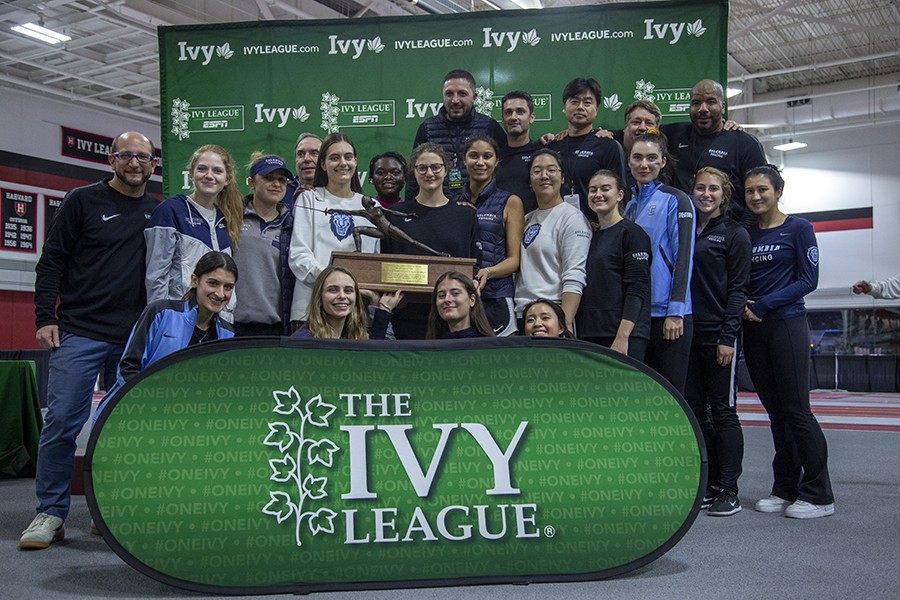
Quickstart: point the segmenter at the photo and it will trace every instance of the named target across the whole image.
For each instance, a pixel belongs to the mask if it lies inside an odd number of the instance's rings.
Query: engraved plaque
[[[382,283],[401,284],[426,285],[429,283],[428,278],[428,265],[424,264],[395,263],[391,262],[383,262],[381,265],[381,279]]]

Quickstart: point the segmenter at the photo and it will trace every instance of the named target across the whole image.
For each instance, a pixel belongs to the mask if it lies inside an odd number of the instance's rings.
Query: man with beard
[[[534,192],[529,185],[529,171],[532,153],[541,148],[540,141],[530,139],[530,128],[534,120],[534,107],[532,97],[526,92],[517,90],[507,93],[501,101],[501,115],[503,127],[506,131],[506,147],[501,161],[496,168],[495,177],[498,188],[512,193],[522,199],[525,215],[537,208]]]
[[[477,97],[475,80],[472,74],[464,70],[452,70],[445,75],[443,82],[443,104],[438,114],[425,120],[419,127],[414,140],[413,149],[426,142],[434,142],[440,144],[451,157],[451,166],[444,181],[444,193],[451,200],[456,200],[468,182],[468,175],[465,168],[463,150],[467,137],[476,132],[483,132],[495,139],[501,148],[505,147],[506,135],[500,125],[490,117],[475,111],[474,107]],[[415,199],[420,189],[414,176],[410,174],[407,179],[405,200]]]
[[[157,202],[144,191],[157,163],[152,142],[141,133],[127,132],[114,139],[108,159],[113,171],[113,178],[69,191],[51,224],[37,267],[35,288],[36,338],[41,347],[50,351],[47,412],[40,439],[35,484],[38,501],[37,515],[20,537],[20,549],[42,549],[64,538],[64,521],[69,511],[76,439],[90,413],[93,390],[99,371],[108,385],[116,380],[116,368],[132,328],[145,306],[145,253],[144,228]]]
[[[748,228],[756,222],[755,216],[746,207],[744,200],[744,176],[750,169],[767,164],[764,151],[760,143],[754,136],[743,131],[726,130],[724,115],[725,108],[724,91],[719,83],[705,78],[692,87],[690,105],[690,123],[684,122],[665,125],[661,128],[669,140],[669,151],[675,160],[675,180],[672,185],[688,194],[692,192],[694,174],[702,167],[713,167],[727,173],[734,189],[727,215]]]

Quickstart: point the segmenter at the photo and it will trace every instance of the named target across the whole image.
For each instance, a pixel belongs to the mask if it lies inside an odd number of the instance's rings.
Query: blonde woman
[[[190,287],[191,276],[198,260],[209,251],[220,251],[230,255],[238,243],[243,211],[243,207],[235,176],[235,164],[228,152],[217,145],[203,145],[194,152],[188,166],[192,189],[189,195],[178,194],[159,204],[151,215],[144,233],[147,248],[145,284],[148,302],[165,299],[181,299]],[[236,299],[233,295],[232,300],[221,315],[230,323]]]

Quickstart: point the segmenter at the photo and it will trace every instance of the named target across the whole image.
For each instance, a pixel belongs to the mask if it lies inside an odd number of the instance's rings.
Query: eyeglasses
[[[434,174],[440,173],[446,166],[442,163],[434,163],[436,164],[424,165],[420,164],[415,166],[415,170],[418,174],[422,175],[426,174],[430,170]]]
[[[112,155],[118,160],[122,162],[129,162],[133,159],[137,159],[140,164],[147,164],[154,160],[154,156],[148,153],[135,153],[123,151],[121,152],[113,152]]]
[[[531,168],[530,172],[531,176],[535,177],[539,177],[546,173],[550,177],[557,175],[561,172],[561,169],[557,167],[552,166],[547,168],[539,167]]]

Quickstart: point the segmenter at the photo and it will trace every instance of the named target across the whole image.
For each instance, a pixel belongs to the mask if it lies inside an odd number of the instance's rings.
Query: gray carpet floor
[[[811,521],[790,520],[778,515],[754,513],[751,503],[770,492],[772,446],[767,427],[745,427],[744,473],[740,483],[744,510],[733,517],[715,518],[701,514],[683,540],[656,562],[618,578],[598,582],[517,586],[491,586],[366,592],[320,593],[309,597],[381,600],[474,598],[487,600],[611,598],[618,600],[641,599],[840,599],[900,599],[900,433],[826,430],[830,453],[829,463],[836,499],[836,515]],[[75,497],[65,540],[44,551],[21,552],[17,548],[18,537],[34,513],[33,479],[0,480],[0,599],[64,600],[90,598],[134,599],[153,598],[210,598],[206,595],[182,591],[147,578],[122,562],[99,537],[88,533],[89,516],[84,497]]]

